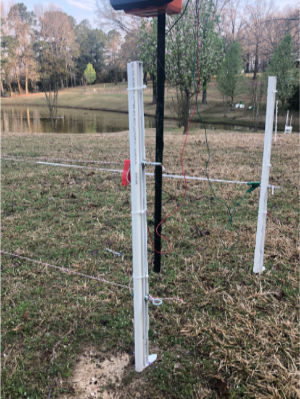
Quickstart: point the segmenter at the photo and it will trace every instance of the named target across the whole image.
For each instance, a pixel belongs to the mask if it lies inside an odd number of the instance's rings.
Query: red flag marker
[[[122,177],[122,184],[123,186],[127,186],[131,181],[130,168],[130,160],[125,160],[124,163],[124,165]]]

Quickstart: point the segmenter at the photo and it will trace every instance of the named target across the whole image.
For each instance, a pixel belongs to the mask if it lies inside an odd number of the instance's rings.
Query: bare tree
[[[244,24],[245,24],[243,19],[241,10],[244,5],[244,0],[229,0],[224,5],[220,12],[220,27],[224,41],[225,46],[225,50],[236,40],[241,40],[243,32]]]
[[[37,32],[37,38],[36,51],[39,62],[41,80],[49,111],[52,127],[52,131],[55,132],[57,124],[57,110],[58,90],[59,84],[63,79],[67,77],[66,61],[70,56],[74,42],[74,33],[68,15],[53,6],[46,8],[39,4],[35,9],[39,25],[39,29]]]
[[[255,131],[258,129],[260,118],[260,113],[262,100],[264,96],[266,90],[265,83],[265,79],[255,79],[257,80],[252,80],[249,82],[248,91],[249,97],[251,101],[253,108],[253,116]]]
[[[259,59],[263,53],[262,54],[263,45],[266,35],[266,21],[271,19],[275,11],[275,8],[273,0],[254,0],[250,3],[247,3],[243,11],[243,21],[245,28],[245,36],[247,36],[247,39],[253,50],[254,64],[254,72],[253,79],[255,80],[257,77],[258,68],[259,64]]]
[[[27,7],[22,3],[18,3],[13,5],[12,5],[7,16],[8,24],[10,30],[18,42],[18,45],[16,49],[16,55],[14,63],[16,78],[20,95],[22,91],[20,83],[20,73],[23,71],[25,83],[25,93],[28,94],[28,83],[29,79],[35,80],[36,76],[36,65],[32,50],[32,42],[31,37],[33,32],[32,28],[35,20],[35,13],[27,11]]]
[[[122,58],[120,57],[121,43],[121,36],[116,30],[113,30],[109,31],[107,36],[106,55],[108,61],[108,65],[110,70],[113,74],[115,84],[119,83],[118,82],[118,76],[123,66]]]
[[[110,30],[116,29],[115,30],[123,32],[127,34],[134,34],[137,30],[141,22],[141,18],[130,15],[122,11],[115,11],[110,4],[110,0],[96,0],[96,15],[97,21],[101,29],[106,28]]]

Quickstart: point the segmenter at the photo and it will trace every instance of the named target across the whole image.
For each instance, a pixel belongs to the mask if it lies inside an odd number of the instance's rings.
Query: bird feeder
[[[144,17],[157,17],[157,15],[163,13],[170,15],[179,14],[182,8],[182,0],[175,0],[171,1],[165,0],[110,0],[111,5],[115,11],[123,10],[126,14],[130,14],[135,16]]]

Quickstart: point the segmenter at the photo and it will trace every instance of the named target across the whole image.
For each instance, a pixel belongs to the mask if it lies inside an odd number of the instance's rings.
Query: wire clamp
[[[151,166],[161,166],[163,165],[159,162],[148,162],[145,160],[142,161],[142,166],[144,167],[148,165]]]
[[[248,193],[249,191],[249,193],[253,191],[260,186],[260,182],[248,182],[247,185],[250,186],[251,186],[247,191]]]
[[[146,301],[151,301],[154,306],[158,306],[162,305],[163,302],[162,299],[158,298],[154,298],[150,295],[146,295],[145,298]]]
[[[132,215],[136,215],[143,214],[147,212],[147,208],[145,209],[140,211],[132,212],[131,213]]]

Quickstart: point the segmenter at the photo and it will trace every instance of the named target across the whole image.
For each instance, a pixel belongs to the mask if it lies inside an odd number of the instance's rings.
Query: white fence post
[[[277,133],[277,124],[278,108],[278,99],[276,102],[276,110],[275,125],[275,141],[276,143]]]
[[[276,90],[276,85],[277,77],[268,77],[268,87],[267,104],[265,128],[264,148],[262,169],[261,182],[261,187],[259,205],[256,241],[253,272],[256,273],[261,273],[264,269],[263,264],[264,250],[267,211],[268,189],[270,168],[271,166],[270,162],[271,156],[272,137],[274,114],[274,110]]]
[[[131,183],[132,226],[133,269],[134,305],[134,327],[135,349],[135,370],[140,373],[148,364],[157,358],[153,354],[149,359],[148,331],[149,327],[148,304],[148,274],[147,251],[147,233],[146,210],[146,181],[145,168],[143,164],[145,157],[144,130],[143,89],[143,73],[142,62],[136,61],[127,64],[128,82],[129,118],[130,142],[130,161]]]

